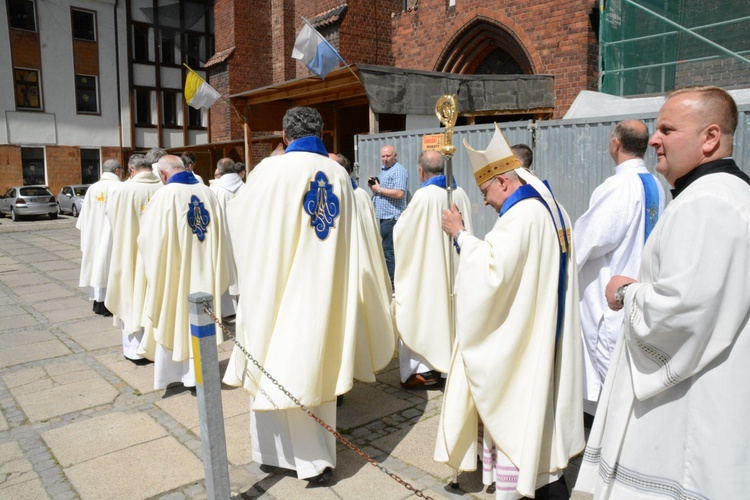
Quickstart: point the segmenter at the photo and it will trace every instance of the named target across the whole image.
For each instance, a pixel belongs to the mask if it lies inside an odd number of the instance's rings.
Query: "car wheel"
[[[56,212],[50,212],[49,215],[50,219],[54,219],[53,220],[58,218],[58,213]]]
[[[75,218],[79,216],[79,212],[75,204],[72,207],[71,212],[73,217]]]
[[[20,216],[18,216],[13,208],[11,206],[11,212],[10,210],[11,215],[11,219],[15,222],[20,220]]]

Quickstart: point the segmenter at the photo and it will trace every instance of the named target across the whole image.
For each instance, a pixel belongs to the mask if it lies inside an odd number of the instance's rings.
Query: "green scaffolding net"
[[[600,6],[601,17],[599,85],[601,92],[622,96],[661,93],[687,85],[708,84],[729,88],[750,86],[750,0],[602,0]]]

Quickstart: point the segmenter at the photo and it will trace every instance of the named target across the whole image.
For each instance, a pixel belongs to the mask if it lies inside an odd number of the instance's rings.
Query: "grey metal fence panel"
[[[631,118],[643,120],[653,134],[657,112],[647,114],[627,115],[597,119],[561,120],[503,123],[501,127],[510,145],[524,143],[532,147],[534,158],[533,168],[539,177],[547,180],[556,196],[574,221],[586,211],[593,190],[608,177],[614,174],[614,163],[609,154],[609,135],[618,121]],[[380,168],[379,152],[382,145],[391,144],[396,148],[399,159],[409,172],[409,190],[413,193],[420,185],[417,172],[416,161],[421,150],[421,139],[424,134],[442,133],[440,128],[426,130],[358,136],[356,140],[360,180],[365,184],[368,177],[378,175]],[[498,217],[490,207],[484,207],[481,194],[476,187],[462,140],[466,139],[474,149],[485,149],[494,132],[494,124],[457,127],[454,134],[455,153],[453,163],[456,182],[466,190],[472,203],[474,225],[477,236],[483,237],[493,226]],[[734,137],[734,157],[741,169],[750,175],[750,106],[741,106],[738,127]],[[655,173],[656,158],[653,149],[649,148],[644,159],[648,169]],[[668,185],[662,176],[656,175],[667,191],[667,201],[671,200]]]
[[[603,120],[561,120],[537,122],[534,166],[538,176],[548,181],[558,201],[565,207],[573,222],[586,211],[593,190],[608,177],[614,174],[615,164],[609,153],[609,140],[611,132],[617,122],[630,117],[618,117],[613,119]],[[655,156],[650,147],[644,159],[647,167],[654,173]],[[649,128],[652,133],[654,117],[639,116]]]
[[[409,174],[408,189],[413,194],[421,185],[417,168],[417,159],[422,150],[422,136],[441,133],[445,130],[437,127],[432,129],[376,134],[355,137],[359,183],[366,187],[367,178],[379,175],[381,167],[380,158],[380,149],[386,145],[394,146],[399,160],[406,168]],[[484,150],[494,134],[494,125],[473,125],[454,128],[453,144],[457,147],[453,159],[453,172],[456,183],[466,191],[471,201],[473,221],[476,235],[482,237],[493,227],[497,219],[497,215],[490,207],[484,207],[483,199],[476,185],[463,142],[464,137],[472,148]],[[510,144],[524,143],[532,147],[532,132],[530,121],[502,123],[503,133]]]

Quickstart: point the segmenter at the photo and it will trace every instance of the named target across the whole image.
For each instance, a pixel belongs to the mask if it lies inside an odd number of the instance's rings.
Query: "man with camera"
[[[407,189],[408,174],[404,166],[397,161],[397,155],[393,146],[387,145],[382,147],[380,153],[382,165],[380,176],[368,178],[368,184],[373,194],[373,200],[376,216],[379,222],[384,254],[391,283],[393,283],[395,264],[393,245],[393,228],[400,215],[406,207],[407,203],[406,193]]]

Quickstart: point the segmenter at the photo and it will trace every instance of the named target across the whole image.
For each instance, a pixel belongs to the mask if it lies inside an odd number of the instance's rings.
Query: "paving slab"
[[[0,332],[15,330],[22,328],[36,326],[41,323],[30,314],[26,313],[25,314],[3,317],[0,323]]]
[[[334,472],[335,484],[331,487],[341,498],[374,499],[397,499],[414,498],[412,494],[402,485],[397,482],[380,469],[375,467],[354,451],[348,449],[338,453],[337,460],[337,466]],[[415,482],[407,481],[415,488],[419,490],[423,489],[423,485]]]
[[[64,379],[62,383],[58,383],[50,378],[42,379],[39,383],[52,382],[51,386],[32,391],[21,391],[17,388],[10,388],[22,410],[32,422],[38,422],[69,413],[86,409],[113,402],[119,393],[112,385],[91,369],[57,378]]]
[[[34,305],[37,310],[43,313],[66,310],[80,309],[84,311],[88,310],[87,313],[93,315],[93,311],[91,311],[91,305],[89,301],[81,296],[75,296],[64,298],[47,300],[43,302]]]
[[[159,439],[126,448],[65,468],[64,472],[82,498],[103,500],[142,499],[151,498],[168,491],[204,479],[203,463],[189,450],[172,437],[164,437]]]
[[[42,313],[47,320],[51,323],[63,323],[89,317],[92,313],[90,304],[83,305],[79,305],[74,308],[53,310],[48,312]],[[81,302],[87,302],[83,299],[75,299]]]
[[[155,392],[154,385],[154,367],[153,363],[142,365],[137,365],[125,358],[122,352],[121,342],[115,343],[113,348],[96,356],[96,359],[114,373],[139,394],[145,394]],[[98,337],[105,338],[102,334]]]
[[[159,407],[184,426],[200,437],[200,431],[199,427],[200,423],[198,409],[198,397],[187,391],[156,401],[155,405]],[[244,414],[249,415],[249,395],[244,390],[236,389],[222,389],[222,412],[225,419]]]
[[[11,288],[22,288],[27,285],[32,284],[36,285],[42,283],[48,283],[54,281],[54,279],[46,274],[45,273],[31,272],[25,267],[20,267],[18,271],[5,273],[0,277],[0,281]]]
[[[82,317],[59,324],[59,328],[70,336],[75,342],[88,351],[94,351],[99,349],[108,348],[116,346],[122,346],[122,339],[121,330],[112,325],[112,317],[104,317],[99,315],[95,315],[91,310],[90,302],[86,301],[85,310],[82,311]]]
[[[78,463],[84,462],[116,452],[137,445],[162,438],[168,435],[167,431],[147,414],[142,412],[136,413],[113,412],[108,414],[83,420],[42,433],[42,437],[62,467],[66,468]]]
[[[69,260],[61,258],[55,254],[55,260],[42,261],[34,262],[33,265],[35,269],[43,271],[51,271],[67,269],[75,269],[76,271],[80,269],[80,263],[73,262]]]
[[[38,475],[34,470],[32,463],[28,460],[19,444],[15,442],[0,443],[0,498],[19,499],[49,498],[44,490]]]
[[[355,428],[372,421],[379,420],[385,416],[401,411],[412,406],[409,402],[389,394],[385,393],[374,384],[355,383],[351,391],[344,395],[344,404],[337,409],[337,428],[343,430]]]
[[[14,291],[24,302],[33,304],[37,302],[63,298],[75,295],[77,295],[77,293],[55,283],[45,283],[47,284],[26,286],[21,288],[14,289]]]
[[[56,337],[52,334],[48,332],[34,330],[0,334],[0,345],[4,346],[0,351],[0,368],[23,364],[44,359],[48,359],[67,355],[71,353],[70,349]]]
[[[225,432],[227,452],[227,458],[230,464],[237,466],[246,465],[252,463],[251,437],[250,433],[249,410],[248,413],[225,418]],[[199,429],[195,429],[196,436],[200,434]]]
[[[375,440],[370,444],[386,452],[391,456],[403,462],[414,466],[438,478],[449,478],[451,474],[451,468],[447,465],[436,462],[432,458],[435,447],[439,418],[435,417],[420,420],[419,424],[402,429]]]

